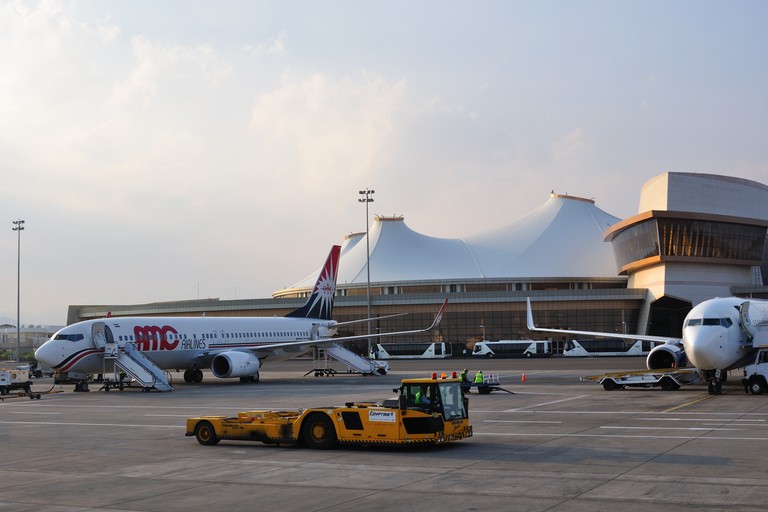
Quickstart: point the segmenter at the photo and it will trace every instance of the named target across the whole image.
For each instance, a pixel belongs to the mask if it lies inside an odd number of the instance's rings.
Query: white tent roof
[[[497,229],[463,238],[450,239],[427,236],[414,231],[407,226],[403,217],[376,217],[370,230],[370,280],[377,283],[390,282],[486,278],[617,277],[617,271],[612,246],[603,241],[603,231],[620,220],[595,206],[593,201],[576,197],[553,194],[544,204],[518,219]],[[367,282],[365,232],[348,235],[342,248],[338,279],[339,285]],[[308,288],[314,284],[316,272],[290,288]]]

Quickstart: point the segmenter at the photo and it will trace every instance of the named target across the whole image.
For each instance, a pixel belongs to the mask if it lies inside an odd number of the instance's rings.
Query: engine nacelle
[[[684,351],[679,342],[672,342],[654,347],[647,356],[646,365],[649,370],[685,367],[687,362]]]
[[[236,351],[227,351],[219,354],[214,357],[211,363],[211,371],[217,378],[244,377],[256,376],[261,365],[258,357],[251,353]]]

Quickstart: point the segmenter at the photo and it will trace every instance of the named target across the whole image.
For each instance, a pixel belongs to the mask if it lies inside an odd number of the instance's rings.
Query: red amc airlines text
[[[169,340],[169,334],[177,334],[177,330],[170,326],[157,327],[159,326],[136,326],[134,329],[135,338],[137,342],[137,348],[142,351],[173,350],[178,346],[179,340]]]

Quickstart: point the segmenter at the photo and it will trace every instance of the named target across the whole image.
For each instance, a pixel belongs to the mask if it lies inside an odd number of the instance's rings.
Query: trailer
[[[0,395],[9,397],[14,396],[21,397],[26,396],[32,399],[41,399],[41,394],[31,392],[31,386],[30,373],[28,369],[23,367],[15,369],[0,369]]]
[[[466,393],[471,393],[472,388],[476,388],[478,394],[489,394],[494,391],[503,391],[510,394],[515,394],[515,393],[501,387],[498,374],[483,374],[483,383],[478,383],[471,381],[462,382],[462,390]]]
[[[684,368],[680,369],[670,368],[671,369],[615,372],[592,376],[580,377],[582,382],[595,381],[602,385],[606,391],[618,390],[627,387],[640,387],[644,388],[661,387],[662,390],[669,391],[678,389],[682,386],[701,382],[701,376],[695,368]]]
[[[347,403],[343,406],[319,407],[287,411],[255,410],[239,412],[235,417],[215,416],[203,416],[186,419],[186,436],[194,436],[201,445],[214,445],[223,440],[252,441],[278,445],[304,445],[314,449],[329,449],[336,445],[433,446],[472,437],[472,427],[469,423],[468,410],[468,399],[464,397],[458,378],[440,378],[404,379],[394,391],[399,393],[397,397],[376,403],[372,402]]]

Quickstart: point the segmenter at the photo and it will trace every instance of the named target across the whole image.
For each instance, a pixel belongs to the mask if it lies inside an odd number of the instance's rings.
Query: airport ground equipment
[[[759,349],[756,354],[755,362],[744,367],[743,374],[742,383],[746,392],[758,395],[768,391],[768,349]]]
[[[9,397],[14,396],[22,397],[25,396],[31,399],[40,399],[41,394],[31,392],[31,386],[30,373],[28,367],[22,367],[15,369],[0,369],[0,395]]]
[[[622,389],[626,387],[640,387],[644,388],[659,387],[666,391],[676,390],[685,385],[701,382],[701,378],[697,370],[692,368],[676,368],[659,370],[646,370],[614,372],[591,376],[581,377],[580,381],[596,381],[607,391]]]
[[[356,354],[350,350],[336,343],[332,343],[324,347],[315,347],[313,350],[313,369],[307,372],[304,376],[314,373],[315,377],[345,374],[370,375],[386,375],[389,370],[389,366],[387,362],[364,357]],[[329,359],[333,359],[342,363],[347,367],[346,371],[339,371],[334,369],[329,366]]]
[[[194,436],[201,445],[213,445],[222,440],[258,441],[268,444],[302,444],[315,449],[327,449],[337,445],[365,445],[414,446],[437,445],[472,437],[472,427],[469,423],[468,401],[462,393],[459,378],[439,379],[434,374],[432,378],[404,379],[394,391],[399,393],[397,397],[379,402],[347,403],[343,406],[315,407],[293,411],[255,410],[240,412],[236,417],[208,416],[188,418],[186,422],[186,436]]]
[[[514,394],[515,393],[501,387],[498,374],[483,374],[483,383],[477,383],[470,381],[462,383],[462,390],[466,393],[471,393],[472,388],[476,388],[477,394],[489,394],[494,391],[503,391],[510,394]]]

